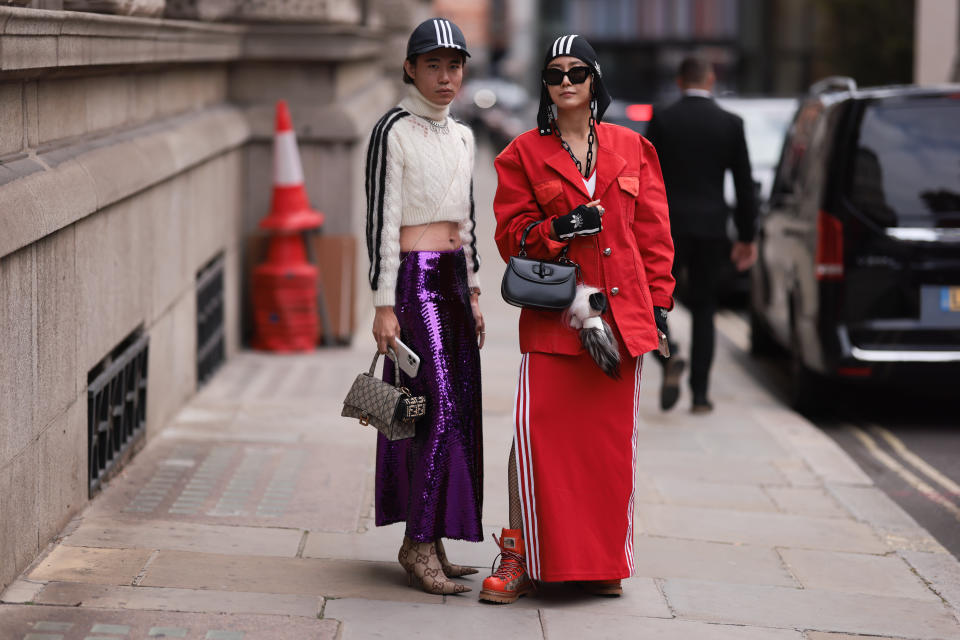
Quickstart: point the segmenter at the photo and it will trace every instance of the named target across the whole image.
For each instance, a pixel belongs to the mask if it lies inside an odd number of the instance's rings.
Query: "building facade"
[[[374,121],[396,100],[399,76],[387,61],[407,35],[411,4],[402,0],[36,0],[0,7],[0,590],[31,561],[123,462],[163,427],[218,364],[239,348],[245,248],[271,201],[274,101],[287,99],[297,131],[311,203],[326,214],[325,232],[362,236],[364,213],[362,175],[367,135]]]

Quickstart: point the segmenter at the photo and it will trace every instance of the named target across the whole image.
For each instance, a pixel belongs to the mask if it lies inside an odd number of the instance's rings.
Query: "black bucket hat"
[[[454,22],[441,18],[431,18],[419,24],[412,33],[408,41],[407,50],[407,58],[413,55],[425,53],[436,49],[447,48],[458,50],[470,57],[462,31]]]
[[[604,84],[601,70],[595,51],[585,38],[576,34],[560,36],[553,41],[547,51],[543,65],[544,71],[551,61],[560,56],[571,56],[579,59],[585,63],[592,69],[593,87],[595,106],[594,119],[599,122],[611,102],[611,97]],[[546,84],[541,79],[541,88],[540,103],[537,116],[537,122],[540,135],[544,136],[552,134],[551,117],[551,106],[553,102],[549,95]]]

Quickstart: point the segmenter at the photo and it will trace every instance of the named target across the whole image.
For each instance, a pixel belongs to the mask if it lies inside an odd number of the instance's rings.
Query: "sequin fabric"
[[[401,328],[401,339],[421,357],[418,375],[411,379],[401,371],[401,381],[415,395],[427,396],[427,413],[418,422],[415,438],[391,442],[378,433],[375,498],[377,526],[406,521],[406,533],[413,541],[422,542],[443,538],[482,541],[481,516],[483,481],[480,357],[469,299],[464,252],[460,251],[418,251],[402,254],[396,289],[395,311]],[[384,380],[393,381],[393,367],[385,367]]]

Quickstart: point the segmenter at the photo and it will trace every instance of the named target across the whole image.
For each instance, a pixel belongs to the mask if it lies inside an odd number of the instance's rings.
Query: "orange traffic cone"
[[[319,324],[317,308],[317,269],[307,261],[303,238],[301,232],[319,227],[324,219],[323,215],[310,207],[305,190],[301,163],[287,105],[283,100],[277,103],[277,127],[274,149],[274,188],[270,213],[261,221],[259,226],[275,233],[270,239],[266,262],[254,268],[252,297],[256,335],[254,341],[254,348],[280,352],[309,351],[315,347]]]
[[[276,129],[274,143],[274,185],[271,211],[258,225],[263,229],[278,231],[301,231],[318,227],[323,224],[324,216],[310,207],[305,189],[303,172],[295,134],[286,101],[280,100],[276,106]]]

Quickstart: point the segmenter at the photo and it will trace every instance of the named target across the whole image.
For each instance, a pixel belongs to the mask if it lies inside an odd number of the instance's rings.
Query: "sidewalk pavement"
[[[626,581],[622,598],[594,598],[566,585],[544,585],[537,594],[509,606],[483,605],[475,597],[497,551],[493,542],[446,544],[452,560],[480,567],[480,573],[464,580],[475,590],[471,594],[442,597],[409,588],[395,557],[404,532],[400,524],[377,529],[372,522],[374,430],[339,417],[341,401],[354,376],[368,366],[372,351],[367,324],[360,324],[354,346],[298,356],[275,356],[246,352],[234,358],[64,531],[61,538],[1,596],[0,638],[14,640],[76,640],[160,637],[223,640],[335,638],[653,638],[695,640],[845,640],[853,637],[931,639],[960,638],[960,564],[882,492],[830,438],[778,402],[744,369],[751,364],[731,339],[720,336],[713,379],[715,411],[706,417],[688,413],[689,395],[667,415],[657,409],[660,368],[649,358],[644,374],[637,464],[635,578]],[[506,462],[511,436],[511,414],[519,357],[516,346],[516,311],[501,302],[495,290],[501,265],[490,243],[492,224],[482,221],[487,344],[483,351],[485,475],[484,527],[497,532],[507,519]],[[672,314],[678,337],[689,334],[683,309]]]

